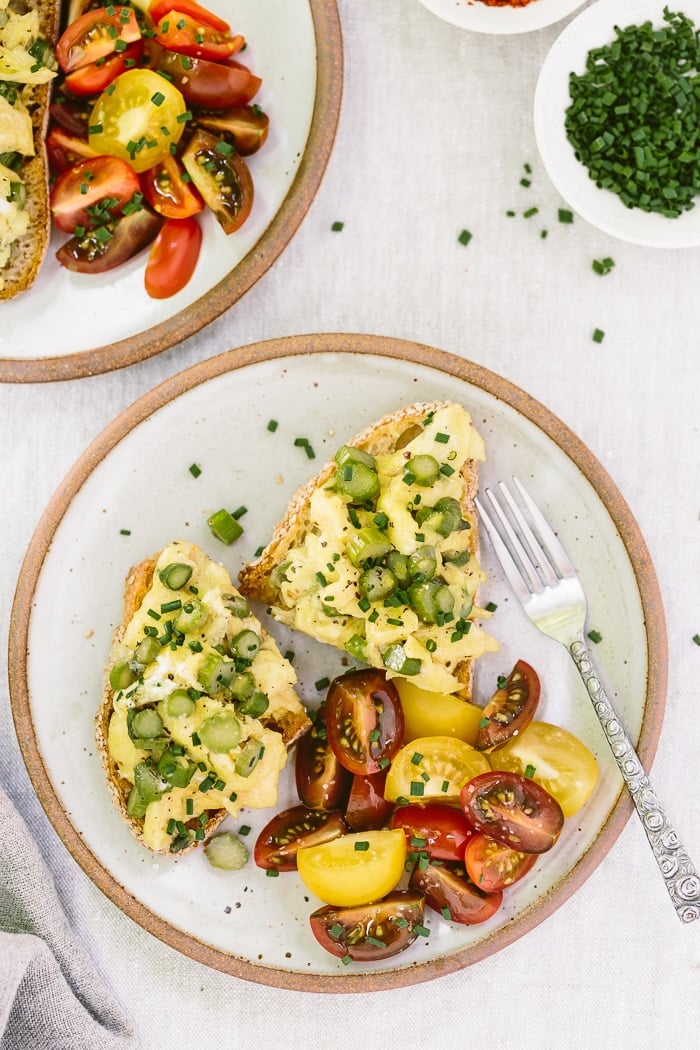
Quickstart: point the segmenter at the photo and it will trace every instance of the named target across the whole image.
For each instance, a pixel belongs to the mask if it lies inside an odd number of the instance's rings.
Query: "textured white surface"
[[[27,544],[49,498],[84,447],[123,408],[163,379],[207,356],[260,339],[308,331],[365,331],[423,342],[475,360],[526,389],[564,420],[603,462],[632,508],[650,548],[664,598],[669,638],[669,693],[663,732],[653,769],[654,780],[696,862],[700,859],[700,812],[695,801],[699,648],[691,639],[700,631],[697,588],[700,571],[700,453],[696,303],[700,271],[699,251],[652,250],[616,242],[580,220],[564,225],[556,220],[561,201],[538,160],[532,127],[532,97],[540,66],[561,25],[523,36],[493,37],[458,30],[409,0],[340,0],[346,59],[345,94],[337,141],[320,191],[297,235],[277,263],[229,313],[185,344],[128,370],[69,383],[0,387],[0,444],[4,453],[0,533],[5,553],[0,618],[7,625],[15,582]],[[29,822],[54,873],[68,917],[150,1048],[207,1038],[208,1045],[272,1045],[302,1043],[313,1050],[354,1047],[362,1041],[389,1050],[454,1044],[520,1050],[568,1047],[656,1050],[659,1045],[691,1046],[700,1021],[700,925],[681,927],[665,894],[639,822],[632,818],[603,864],[564,907],[524,939],[467,971],[408,989],[361,997],[317,996],[254,985],[207,970],[144,934],[93,887],[57,840],[33,794],[14,739],[4,685],[0,714],[0,779]],[[591,260],[611,256],[617,264],[606,278],[593,273]],[[457,240],[464,227],[474,235],[465,248]],[[590,339],[596,326],[606,332],[602,345]],[[531,186],[520,186],[526,162]]]

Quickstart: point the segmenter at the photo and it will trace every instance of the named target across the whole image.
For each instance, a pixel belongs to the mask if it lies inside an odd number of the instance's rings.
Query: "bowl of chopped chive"
[[[583,4],[585,0],[420,0],[424,7],[439,17],[457,27],[486,34],[497,35],[516,34],[529,32],[544,28],[569,16]]]
[[[534,126],[539,151],[552,182],[574,211],[601,231],[633,244],[665,248],[700,246],[700,0],[686,0],[672,7],[662,0],[598,0],[572,20],[553,44],[540,72],[534,98]]]

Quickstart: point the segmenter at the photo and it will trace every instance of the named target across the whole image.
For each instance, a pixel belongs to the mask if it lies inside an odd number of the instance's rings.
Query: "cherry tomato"
[[[405,834],[400,830],[372,830],[364,832],[344,835],[319,845],[300,849],[297,854],[297,866],[300,877],[309,890],[327,904],[349,907],[378,901],[394,889],[402,876],[407,853]]]
[[[408,742],[419,737],[435,735],[457,737],[474,746],[479,722],[482,718],[484,713],[481,707],[453,695],[429,692],[417,686],[408,679],[398,677],[394,680],[399,693],[405,719],[404,741]]]
[[[404,800],[414,802],[424,799],[446,801],[458,799],[463,786],[474,777],[491,769],[486,756],[458,738],[446,736],[429,736],[416,739],[403,747],[393,759],[387,777],[384,797],[392,801]]]
[[[88,97],[96,95],[103,91],[119,75],[139,62],[144,50],[143,41],[140,40],[128,45],[124,51],[116,53],[89,65],[81,66],[72,72],[66,75],[63,81],[63,88],[73,95],[83,97]]]
[[[72,271],[92,274],[105,272],[122,264],[147,247],[156,236],[163,220],[148,209],[141,208],[115,222],[88,232],[82,237],[74,236],[56,252],[56,257],[61,265]]]
[[[157,24],[174,9],[195,19],[203,19],[209,25],[223,33],[228,32],[230,28],[229,24],[217,15],[200,5],[194,0],[154,0],[149,4],[148,12],[153,22]]]
[[[136,18],[135,11],[131,7],[111,6],[89,10],[69,24],[56,45],[56,57],[62,71],[66,73],[108,57],[125,44],[131,44],[141,38],[141,31]]]
[[[395,891],[376,903],[350,907],[339,907],[327,905],[313,912],[310,918],[311,929],[319,944],[327,951],[339,958],[349,958],[358,961],[375,961],[395,956],[409,946],[423,930],[424,909],[425,899],[421,892]]]
[[[93,219],[98,215],[100,223],[120,216],[123,207],[141,189],[138,178],[129,165],[115,157],[99,156],[81,161],[60,175],[50,192],[50,205],[55,225],[64,232],[73,233],[77,226],[87,228],[94,224]]]
[[[331,810],[344,808],[348,797],[353,775],[341,765],[328,741],[325,726],[325,712],[323,704],[317,713],[312,729],[297,743],[295,759],[295,783],[300,800],[311,809]]]
[[[529,775],[559,802],[565,817],[572,816],[583,806],[590,796],[597,782],[598,770],[595,758],[586,746],[572,734],[563,728],[540,721],[533,721],[518,735],[489,756],[493,769],[501,769]]]
[[[88,126],[91,107],[91,103],[78,99],[72,99],[62,98],[61,100],[52,102],[50,109],[51,122],[57,124],[72,135],[85,139],[87,146]]]
[[[258,836],[254,849],[254,859],[256,864],[263,869],[276,869],[280,871],[296,870],[298,850],[303,847],[314,847],[343,835],[347,828],[339,812],[323,812],[319,810],[311,810],[301,804],[279,812],[267,823]]]
[[[90,115],[90,145],[99,152],[116,156],[127,162],[139,173],[162,161],[181,138],[185,125],[186,104],[180,92],[166,79],[150,69],[132,69],[120,74],[97,100]]]
[[[269,128],[269,118],[258,106],[241,105],[231,107],[219,113],[206,113],[198,114],[196,121],[198,125],[216,134],[223,135],[232,142],[239,154],[246,157],[258,151],[267,139]]]
[[[173,51],[163,50],[157,60],[157,68],[169,78],[180,91],[188,104],[206,109],[224,110],[234,106],[244,105],[250,102],[262,84],[262,80],[237,62],[220,63],[178,55]]]
[[[559,837],[564,823],[564,815],[558,802],[543,788],[531,779],[512,772],[493,771],[476,777],[464,786],[461,793],[461,803],[467,818],[476,829],[515,849],[528,853],[543,853],[550,849]]]
[[[203,211],[204,203],[199,193],[184,176],[184,170],[175,156],[169,154],[158,164],[142,173],[140,178],[143,195],[153,209],[167,218],[181,219],[190,217]]]
[[[467,872],[472,881],[484,892],[488,893],[504,889],[522,878],[534,866],[538,855],[515,850],[483,833],[476,833],[466,845],[464,861]]]
[[[151,298],[162,299],[172,296],[185,287],[194,272],[199,256],[202,238],[202,231],[196,219],[192,218],[166,219],[153,244],[146,267],[144,277],[146,292]]]
[[[387,771],[383,770],[373,774],[352,776],[352,783],[345,810],[345,821],[354,832],[382,828],[390,817],[395,805],[384,798],[384,793]]]
[[[532,667],[523,661],[519,660],[504,683],[487,703],[482,713],[482,719],[478,728],[475,745],[478,749],[483,750],[500,747],[509,739],[516,736],[527,726],[534,716],[540,698],[540,683],[538,675]]]
[[[424,806],[411,804],[399,807],[392,816],[391,827],[402,828],[406,834],[408,849],[413,852],[426,852],[431,858],[446,860],[463,861],[466,846],[475,833],[462,811],[453,806],[437,803],[430,803]]]
[[[427,904],[434,910],[442,914],[445,919],[464,925],[474,925],[488,920],[500,907],[502,900],[502,892],[485,893],[470,880],[463,863],[445,862],[439,865],[430,863],[426,866],[416,866],[410,878],[410,888],[418,890],[425,894]]]
[[[253,206],[254,190],[252,177],[244,160],[236,154],[232,147],[199,128],[188,144],[182,157],[182,161],[196,188],[226,234],[232,233],[241,227],[248,217]]]
[[[155,39],[163,47],[186,56],[215,61],[221,61],[228,58],[241,49],[246,40],[240,35],[232,36],[228,29],[223,31],[209,24],[204,17],[193,17],[177,9],[171,11],[160,19],[156,26]]]
[[[388,680],[383,672],[375,669],[351,671],[334,679],[328,691],[326,703],[326,723],[329,742],[342,765],[353,773],[360,774],[376,773],[383,769],[400,747],[403,737],[403,715],[396,687]]]
[[[87,140],[71,134],[61,127],[54,125],[47,136],[46,144],[47,154],[52,172],[56,174],[61,174],[82,160],[99,156],[89,145]]]

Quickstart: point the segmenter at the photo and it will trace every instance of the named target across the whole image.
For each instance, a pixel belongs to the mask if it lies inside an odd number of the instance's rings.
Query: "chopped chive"
[[[120,535],[122,535],[126,536],[131,535],[131,530],[122,528],[121,530],[120,528]]]
[[[326,689],[330,685],[330,681],[328,677],[323,677],[315,682],[315,688],[319,691]]]
[[[592,340],[599,344],[603,341],[605,336],[605,332],[599,328],[595,328],[592,334]]]
[[[692,640],[695,644],[700,646],[700,634],[695,634],[692,638]]]
[[[486,604],[485,609],[486,611],[491,612],[495,612],[497,608],[497,604],[491,601]]]
[[[467,229],[463,229],[460,233],[458,237],[458,242],[465,246],[470,242],[473,236],[471,232]]]
[[[523,211],[523,217],[528,218],[538,213],[539,209],[534,206]]]
[[[574,219],[573,212],[567,209],[560,208],[558,211],[558,222],[565,224],[569,224],[573,223]]]
[[[274,419],[270,419],[267,424],[267,430],[270,432],[275,432],[278,428],[278,421]]]
[[[344,222],[340,221],[334,221],[331,226],[331,230],[334,232],[339,232],[343,230],[344,226]]]
[[[196,463],[190,464],[189,471],[194,478],[199,477],[202,472],[200,467]]]
[[[597,630],[593,629],[588,632],[587,636],[595,645],[602,641],[602,636]]]
[[[370,846],[369,841],[365,840],[359,840],[354,843],[354,848],[356,851],[365,852],[369,850]]]
[[[535,772],[535,768],[532,764],[528,764],[525,769],[524,772],[525,777],[531,778],[534,777]]]

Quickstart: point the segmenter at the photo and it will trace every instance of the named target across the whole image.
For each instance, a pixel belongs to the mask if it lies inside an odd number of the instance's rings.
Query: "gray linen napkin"
[[[91,962],[72,932],[58,898],[52,878],[26,825],[11,802],[0,788],[0,1050],[136,1050],[138,1043],[128,1020],[110,992],[97,975]]]

